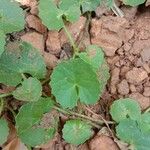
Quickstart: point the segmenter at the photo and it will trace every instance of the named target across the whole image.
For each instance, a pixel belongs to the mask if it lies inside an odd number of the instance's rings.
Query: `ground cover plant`
[[[110,77],[109,68],[105,59],[105,56],[102,48],[96,45],[90,45],[86,47],[84,51],[80,51],[78,46],[72,37],[66,26],[67,23],[73,23],[79,20],[80,16],[85,15],[89,20],[92,12],[103,2],[99,0],[62,0],[58,2],[54,2],[53,0],[39,0],[38,7],[39,13],[39,17],[44,25],[50,30],[64,30],[69,40],[71,46],[73,50],[72,57],[57,64],[51,74],[47,78],[47,70],[46,65],[42,56],[34,46],[26,42],[19,40],[9,41],[11,33],[23,30],[25,25],[25,13],[16,2],[8,0],[1,0],[0,3],[0,59],[0,84],[14,87],[14,89],[9,93],[0,94],[0,114],[2,115],[6,107],[12,114],[17,134],[21,141],[29,147],[27,148],[35,147],[46,143],[55,136],[56,131],[60,130],[59,127],[59,122],[57,118],[53,119],[48,127],[44,127],[40,124],[44,114],[51,112],[53,110],[55,110],[71,117],[64,124],[62,128],[62,136],[65,141],[74,145],[78,145],[82,144],[94,136],[94,130],[99,129],[105,126],[114,128],[116,133],[116,137],[122,141],[128,144],[130,149],[141,150],[148,150],[150,146],[150,114],[149,109],[143,112],[142,112],[138,103],[134,100],[130,98],[124,98],[114,101],[110,108],[111,121],[105,120],[102,116],[102,119],[96,119],[82,113],[82,108],[87,106],[96,104],[100,98]],[[9,133],[8,121],[4,117],[0,119],[0,145],[4,144],[7,140]],[[113,0],[108,0],[104,2],[116,15],[122,16],[122,13]],[[23,102],[17,113],[7,105],[9,97],[11,101],[16,100]],[[145,2],[145,0],[124,0],[123,3],[132,6],[136,6]],[[44,93],[43,88],[45,84],[49,85],[51,92],[51,97]]]

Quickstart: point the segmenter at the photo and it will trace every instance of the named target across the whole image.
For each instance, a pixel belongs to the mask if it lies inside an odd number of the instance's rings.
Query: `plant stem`
[[[75,58],[76,54],[77,52],[78,54],[79,49],[77,48],[73,39],[70,33],[64,24],[63,28],[69,40],[71,45],[72,45],[74,51],[73,58]]]
[[[113,6],[111,8],[114,13],[118,16],[120,17],[124,17],[124,15],[121,9],[117,6],[115,2],[113,2]]]
[[[3,98],[0,98],[0,116],[2,112],[4,107],[4,102]]]
[[[146,113],[150,112],[150,107],[146,109],[145,113]]]
[[[98,124],[101,125],[105,123],[103,120],[98,120],[88,116],[74,112],[73,111],[65,110],[59,107],[55,106],[53,108],[65,114],[72,115],[85,119],[89,120]],[[109,124],[114,124],[114,122],[108,121],[106,122]]]
[[[12,91],[11,93],[1,94],[0,93],[0,98],[2,98],[7,97],[12,95]]]

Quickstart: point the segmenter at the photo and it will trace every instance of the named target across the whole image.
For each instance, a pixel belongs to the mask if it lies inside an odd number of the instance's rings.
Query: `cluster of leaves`
[[[46,66],[43,59],[38,50],[28,43],[19,41],[6,43],[6,34],[22,30],[25,24],[24,17],[24,13],[17,3],[15,3],[10,0],[1,0],[0,3],[0,77],[0,83],[9,86],[13,86],[17,88],[11,93],[14,98],[28,103],[23,105],[20,109],[19,112],[15,118],[18,135],[23,142],[28,145],[33,147],[45,143],[54,136],[56,129],[55,125],[51,125],[47,128],[40,127],[40,122],[44,114],[50,111],[57,106],[51,98],[46,98],[42,96],[42,85],[40,80],[45,78],[46,72]],[[105,60],[103,50],[95,45],[89,45],[84,52],[76,53],[75,58],[72,58],[57,65],[51,76],[51,82],[48,84],[51,86],[52,92],[56,99],[63,109],[76,107],[79,100],[83,104],[95,104],[99,99],[109,78],[109,69]],[[62,0],[58,3],[55,3],[54,0],[39,0],[39,16],[49,30],[59,30],[65,26],[65,21],[74,22],[79,19],[80,15],[88,11],[93,11],[100,4],[100,0]],[[84,142],[93,135],[92,128],[87,122],[78,119],[76,120],[70,120],[66,122],[63,128],[63,137],[67,142],[78,145]],[[149,121],[146,125],[142,122],[146,122],[149,114],[142,115],[141,120],[139,118],[136,114],[131,111],[131,113],[124,115],[126,116],[130,114],[131,118],[124,118],[121,122],[119,118],[115,121],[119,122],[117,133],[121,139],[122,131],[124,125],[123,121],[127,121],[128,124],[135,124],[135,128],[138,120],[137,134],[144,135],[145,139],[150,128],[148,127]],[[8,124],[4,119],[0,119],[0,145],[4,143],[8,137],[9,131]],[[113,108],[114,104],[111,113],[114,120],[115,109]],[[127,137],[122,138],[125,142],[128,137]],[[0,112],[2,111],[0,105]],[[130,140],[133,136],[131,134]],[[133,141],[137,143],[140,141]],[[143,132],[139,131],[140,128]]]
[[[47,26],[49,30],[57,30],[61,29],[64,25],[64,19],[67,21],[72,22],[72,23],[78,20],[81,14],[82,13],[84,13],[88,11],[94,11],[99,4],[100,4],[100,0],[66,0],[62,0],[58,3],[57,3],[52,0],[40,0],[39,5],[39,16],[43,22],[43,24]],[[81,11],[80,7],[81,9],[82,7],[82,12]]]
[[[42,86],[40,80],[45,78],[46,72],[46,66],[43,59],[38,50],[31,45],[25,42],[18,42],[9,42],[3,49],[0,59],[0,83],[9,86],[13,86],[17,88],[11,93],[15,99],[27,102],[29,102],[20,108],[18,115],[15,118],[18,135],[23,142],[24,143],[33,147],[47,142],[55,134],[56,129],[53,125],[48,128],[43,128],[39,126],[41,120],[44,114],[50,111],[55,105],[51,99],[42,97]],[[84,52],[80,53],[74,58],[63,62],[57,65],[52,74],[50,85],[52,89],[52,93],[56,98],[57,102],[64,108],[72,108],[76,106],[78,101],[87,104],[93,104],[97,102],[106,84],[109,77],[109,70],[104,59],[104,55],[101,48],[91,45]],[[82,5],[82,12],[94,10],[99,3],[97,1],[93,4],[89,1],[77,1],[77,2],[65,0],[61,1],[58,6],[51,0],[40,0],[39,7],[39,14],[43,21],[49,29],[60,29],[64,24],[63,19],[71,21],[76,21],[79,17],[81,13],[80,8]],[[92,127],[84,121],[77,119],[79,120],[70,120],[65,123],[63,130],[63,136],[66,141],[77,145],[83,143],[93,135]],[[10,25],[5,23],[5,31],[10,30],[6,33],[14,32],[23,29],[24,24],[23,16],[19,16],[23,21],[21,22],[18,17],[16,21],[13,16],[9,16],[12,18],[7,18],[7,23],[11,23]],[[1,119],[1,124],[0,129],[2,134],[0,138],[0,144],[3,144],[6,140],[9,133],[7,122]],[[23,14],[19,12],[21,10],[17,4],[8,0],[6,2],[5,7],[9,6],[9,11],[15,9],[16,14]],[[76,137],[76,141],[72,138],[69,137]],[[47,6],[52,8],[50,10]],[[47,19],[48,24],[45,23]],[[100,69],[104,70],[102,73]]]
[[[145,112],[141,114],[141,111],[139,106],[137,102],[131,99],[127,98],[125,99],[120,99],[116,101],[112,104],[110,112],[112,117],[118,124],[116,127],[117,136],[123,141],[130,144],[136,150],[149,150],[150,144],[150,112]]]
[[[10,2],[12,1],[10,0],[1,0],[0,3],[0,57],[2,53],[3,53],[5,44],[6,44],[6,34],[22,30],[23,28],[24,30],[24,25],[25,23],[24,18],[24,14],[22,10],[17,3]]]

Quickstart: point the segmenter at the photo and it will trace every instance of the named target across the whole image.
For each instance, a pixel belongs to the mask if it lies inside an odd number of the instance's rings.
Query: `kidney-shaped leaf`
[[[13,95],[16,99],[24,101],[38,101],[42,94],[42,86],[39,80],[35,78],[31,78],[31,77],[27,79],[26,79],[22,82],[22,86],[18,87],[13,93]]]
[[[141,115],[141,120],[139,121],[138,122],[139,127],[143,133],[145,133],[150,134],[150,112],[148,112]]]
[[[91,45],[86,48],[86,52],[83,52],[79,54],[79,57],[83,60],[91,65],[92,65],[93,68],[97,71],[104,62],[104,54],[101,48],[95,45]]]
[[[125,119],[119,123],[119,124],[116,128],[117,136],[122,140],[125,142],[132,144],[135,139],[138,138],[138,137],[141,133],[137,125],[136,121],[132,120],[128,118],[129,119]]]
[[[18,115],[16,117],[16,126],[18,134],[23,143],[24,143],[33,147],[38,145],[43,144],[49,140],[54,135],[55,131],[55,129],[53,128],[44,129],[38,126],[41,120],[43,115],[51,110],[54,104],[52,100],[49,98],[40,98],[38,101],[25,104],[26,105],[23,105],[19,111]]]
[[[96,9],[100,4],[101,0],[79,0],[80,5],[81,3],[83,13],[87,12],[88,11],[95,11]]]
[[[127,5],[133,6],[137,6],[144,3],[146,0],[123,0],[123,3]]]
[[[0,30],[2,30],[5,34],[8,33],[9,33],[21,30],[24,28],[25,23],[23,10],[18,6],[20,5],[15,2],[11,0],[0,0]]]
[[[23,73],[27,73],[39,79],[44,78],[46,73],[46,67],[44,61],[42,57],[38,51],[38,50],[33,47],[29,44],[24,42],[18,42],[14,43],[14,42],[8,44],[5,51],[4,52],[1,56],[0,61],[0,68],[7,69],[8,71],[22,74]]]
[[[113,104],[112,104],[110,112],[113,119],[117,122],[119,122],[127,118],[129,118],[135,120],[139,120],[141,116],[141,112],[140,108],[138,104],[135,100],[128,98],[124,99],[120,99],[116,101],[115,100]]]
[[[0,120],[0,145],[1,145],[7,141],[7,138],[9,134],[9,130],[8,125],[6,121],[7,120],[1,119]]]
[[[77,21],[79,18],[81,13],[80,8],[80,7],[79,3],[75,0],[62,0],[61,2],[60,0],[59,8],[63,13],[68,21],[73,22]]]
[[[2,53],[3,53],[4,49],[4,47],[6,43],[5,39],[6,37],[3,31],[1,29],[0,32],[0,58]]]
[[[55,3],[54,4],[53,0],[40,0],[39,5],[39,16],[41,19],[44,25],[48,27],[49,30],[58,30],[62,28],[64,24],[63,25],[62,15],[60,11],[57,7]]]
[[[86,122],[79,120],[70,120],[66,122],[63,129],[63,138],[64,138],[66,142],[76,145],[82,144],[83,143],[90,138],[93,134],[92,129],[91,131],[91,126],[86,123]]]
[[[68,108],[72,108],[77,105],[77,102],[80,98],[80,101],[86,104],[93,104],[98,100],[99,96],[100,88],[99,81],[98,81],[96,73],[93,71],[90,65],[83,61],[79,58],[75,59],[72,59],[68,61],[63,62],[59,64],[58,65],[54,70],[51,76],[51,80],[50,84],[52,89],[52,92],[56,98],[59,103],[65,108],[70,107]]]

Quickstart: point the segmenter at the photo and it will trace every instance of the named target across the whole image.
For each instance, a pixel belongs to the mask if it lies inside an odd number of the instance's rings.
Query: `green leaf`
[[[141,133],[137,125],[136,121],[132,120],[128,118],[129,119],[126,119],[122,120],[116,128],[117,136],[122,140],[125,142],[130,143],[128,144],[133,144],[136,138],[138,138]]]
[[[49,98],[39,98],[41,99],[36,102],[28,103],[22,106],[17,116],[16,117],[16,126],[18,134],[20,138],[23,142],[24,143],[33,147],[45,143],[50,139],[51,139],[54,134],[55,130],[54,128],[43,129],[43,128],[37,126],[42,118],[43,114],[48,112],[51,111],[52,108],[54,104],[52,100]]]
[[[27,145],[34,147],[45,143],[53,137],[55,132],[54,128],[49,128],[51,129],[46,130],[42,128],[38,128],[34,129],[36,128],[32,128],[27,130],[26,131],[19,135],[23,143],[25,143]]]
[[[17,100],[28,101],[38,101],[42,94],[42,86],[40,82],[40,81],[35,78],[31,78],[31,77],[27,79],[26,79],[23,81],[21,86],[16,89],[13,93],[14,98],[19,99]]]
[[[113,104],[112,104],[110,112],[113,119],[114,120],[117,122],[120,122],[125,119],[128,118],[135,120],[139,120],[141,116],[141,112],[140,108],[138,104],[135,100],[128,98],[124,98],[126,99],[120,99],[116,101],[115,100]]]
[[[3,78],[7,84],[12,84],[12,83],[16,84],[18,79],[18,83],[20,80],[19,74],[27,73],[39,79],[44,78],[46,73],[46,67],[43,58],[38,51],[38,50],[33,47],[29,44],[24,42],[14,42],[8,44],[5,51],[4,52],[1,56],[0,61],[0,69],[3,69],[0,71],[4,74],[2,76],[0,75],[1,78],[0,79],[1,83],[3,83]],[[3,76],[10,72],[14,77],[14,82],[10,80],[6,77],[6,79],[4,79],[5,77]],[[15,78],[15,74],[17,74],[17,75]],[[10,76],[9,73],[8,76]],[[18,78],[19,76],[19,80]]]
[[[93,134],[92,129],[91,131],[91,126],[89,125],[85,122],[80,120],[70,120],[66,122],[62,131],[63,131],[63,138],[64,138],[66,142],[76,145],[82,144],[83,143],[90,138]]]
[[[21,74],[17,73],[7,69],[7,68],[2,66],[2,64],[0,64],[0,83],[2,83],[6,85],[13,86],[17,86],[20,82],[21,84],[22,78]]]
[[[16,117],[16,124],[17,130],[18,128],[21,132],[27,129],[32,127],[34,125],[39,122],[43,114],[47,112],[51,111],[51,110],[53,106],[54,105],[52,100],[49,98],[43,98],[41,97],[37,102],[33,102],[29,103],[26,104],[21,107],[17,116]]]
[[[116,128],[117,135],[121,140],[130,144],[134,147],[135,150],[149,150],[150,144],[150,134],[148,134],[142,133],[140,129],[139,129],[136,121],[130,119],[126,119],[122,121],[121,121],[117,127]]]
[[[143,114],[142,113],[141,120],[139,121],[138,122],[139,127],[143,133],[145,133],[150,134],[150,112],[148,112]]]
[[[137,137],[135,137],[133,144],[136,150],[149,150],[150,146],[150,134],[146,134],[140,133],[142,134],[137,135]]]
[[[77,1],[73,0],[62,0],[59,5],[59,9],[62,11],[66,18],[66,20],[71,21],[69,22],[74,22],[78,20],[81,14],[80,7],[79,3]]]
[[[100,1],[102,0],[78,0],[80,4],[82,7],[83,14],[84,13],[88,11],[95,11],[96,9],[100,4]]]
[[[96,71],[99,70],[100,66],[104,63],[104,54],[101,48],[95,45],[91,45],[86,48],[86,52],[83,52],[79,54],[79,57],[83,60],[91,65]]]
[[[25,23],[23,10],[21,9],[17,3],[11,0],[0,0],[0,25],[1,23],[0,27],[0,31],[1,29],[5,34],[8,33],[9,33],[22,30],[23,28],[24,30],[24,27]]]
[[[137,6],[144,3],[146,0],[123,0],[123,2],[125,5],[136,6]]]
[[[48,27],[49,30],[57,30],[61,29],[64,25],[62,18],[62,14],[60,14],[60,11],[54,3],[53,0],[40,0],[39,5],[39,16],[41,19],[44,25]]]
[[[3,53],[4,49],[4,47],[6,43],[5,39],[6,37],[3,31],[0,30],[0,58],[2,53]]]
[[[104,90],[108,80],[110,77],[109,68],[106,61],[104,59],[104,62],[100,67],[97,74],[98,74],[98,77],[100,85],[100,96],[102,94]]]
[[[73,59],[60,63],[54,70],[51,76],[51,80],[50,84],[52,89],[52,92],[56,98],[57,101],[65,108],[72,108],[77,105],[77,102],[80,98],[80,101],[86,104],[94,104],[99,98],[100,86],[97,77],[96,73],[92,70],[91,66],[83,61],[79,58],[75,59]]]
[[[4,144],[7,140],[7,138],[9,134],[9,130],[8,125],[6,121],[7,120],[1,119],[0,120],[0,145]]]

